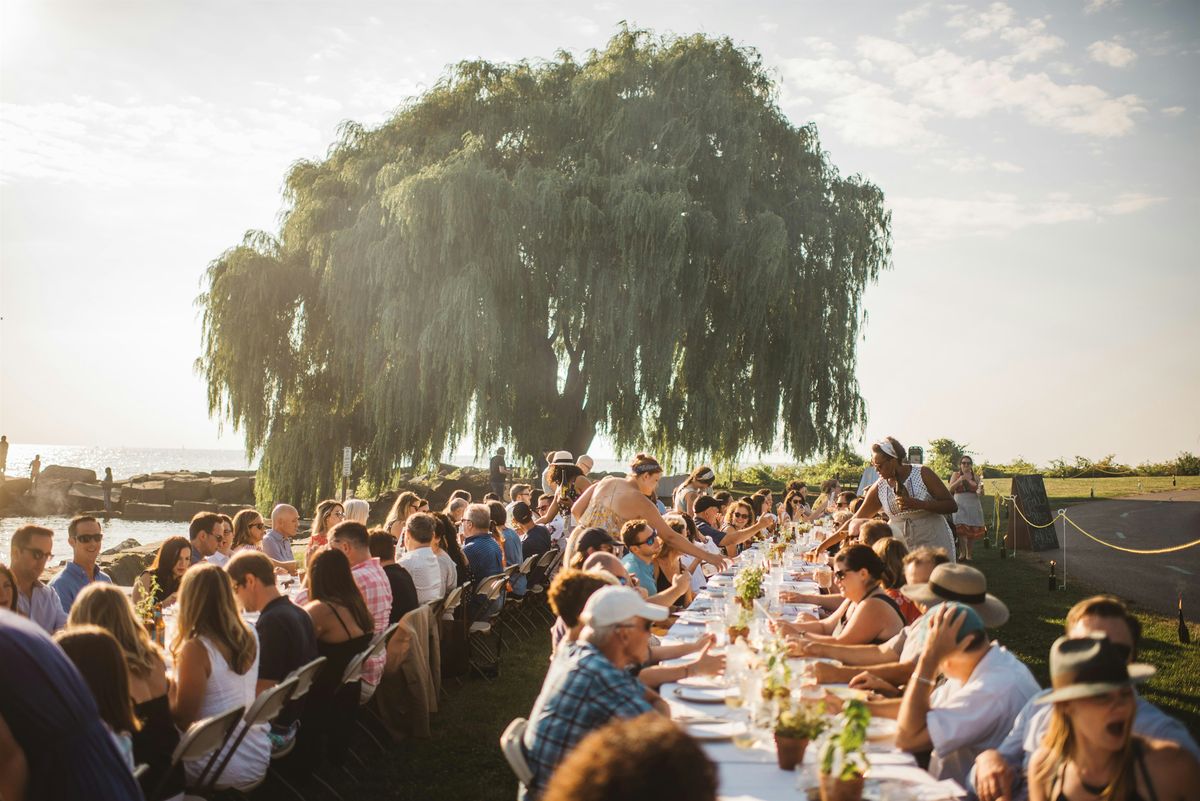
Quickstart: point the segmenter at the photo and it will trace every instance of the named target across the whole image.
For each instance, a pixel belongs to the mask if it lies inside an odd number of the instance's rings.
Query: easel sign
[[[1042,551],[1060,548],[1055,527],[1051,524],[1054,519],[1045,490],[1043,476],[1038,474],[1013,476],[1011,490],[1016,508],[1010,512],[1005,544],[1010,549]]]

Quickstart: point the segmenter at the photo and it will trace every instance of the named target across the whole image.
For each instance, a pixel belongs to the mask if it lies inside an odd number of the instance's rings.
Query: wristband
[[[936,687],[936,681],[920,675],[918,675],[914,678],[920,683],[926,684],[931,687]]]

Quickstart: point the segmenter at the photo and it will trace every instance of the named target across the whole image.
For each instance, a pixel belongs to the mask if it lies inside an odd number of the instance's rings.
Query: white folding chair
[[[316,676],[326,661],[326,657],[320,656],[314,660],[297,668],[285,677],[285,681],[294,677],[298,680],[292,696],[293,700],[301,698],[307,694]]]
[[[297,677],[291,677],[259,694],[246,711],[244,718],[244,723],[209,784],[209,788],[216,788],[221,777],[228,763],[251,729],[272,722],[291,699],[298,682]],[[238,788],[244,792],[258,786],[266,777],[265,773],[252,787]]]
[[[186,760],[197,760],[211,753],[211,757],[196,781],[196,787],[203,787],[207,774],[236,725],[242,718],[245,707],[235,707],[225,712],[193,723],[183,735],[172,754],[171,767],[165,771],[153,791],[146,796],[154,798],[160,796],[175,767]]]
[[[455,611],[460,605],[463,594],[463,586],[459,585],[450,590],[446,597],[442,610],[441,620],[452,619]]]
[[[523,745],[523,737],[528,721],[524,718],[515,718],[508,725],[500,737],[500,745],[506,760],[523,789],[531,783],[533,775],[526,758]]]
[[[386,645],[387,640],[390,639],[391,635],[400,627],[400,621],[397,622],[390,625],[385,629],[374,636],[371,641],[371,645],[372,647],[382,642]]]

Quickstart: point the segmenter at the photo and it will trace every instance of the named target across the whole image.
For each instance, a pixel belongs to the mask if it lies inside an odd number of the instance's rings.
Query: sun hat
[[[948,601],[958,601],[972,608],[989,628],[1003,625],[1009,619],[1009,611],[1003,602],[987,592],[987,577],[980,571],[968,565],[947,563],[935,567],[928,582],[903,586],[900,590],[903,595],[916,603],[929,607]]]
[[[589,598],[580,617],[583,622],[593,628],[612,626],[629,620],[636,617],[656,621],[665,620],[669,613],[667,607],[645,601],[637,591],[628,587],[609,586],[598,591]]]
[[[550,462],[551,466],[575,466],[575,461],[573,456],[569,451],[561,450],[554,453]]]
[[[1099,633],[1077,638],[1061,637],[1053,644],[1050,653],[1050,667],[1052,692],[1036,700],[1037,705],[1100,695],[1144,681],[1156,672],[1153,666],[1141,663],[1126,664],[1123,651]]]
[[[699,514],[711,508],[722,508],[724,505],[720,500],[712,496],[705,495],[697,499],[694,506],[694,513]]]

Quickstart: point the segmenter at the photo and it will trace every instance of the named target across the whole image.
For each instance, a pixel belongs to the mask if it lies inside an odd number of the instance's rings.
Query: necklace
[[[1088,783],[1084,778],[1080,766],[1074,765],[1081,785],[1089,794],[1096,796],[1102,796],[1110,789],[1111,781],[1100,786],[1096,786]]]

